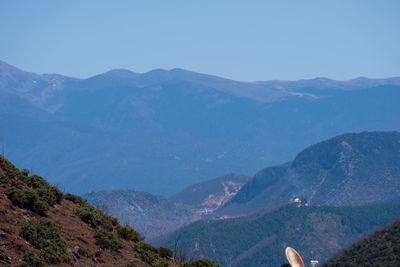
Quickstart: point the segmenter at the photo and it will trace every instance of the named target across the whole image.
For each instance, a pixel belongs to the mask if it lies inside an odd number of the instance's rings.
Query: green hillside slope
[[[345,266],[399,266],[400,262],[400,220],[397,220],[396,222],[378,231],[366,238],[354,244],[349,248],[330,259],[323,265],[324,267]]]
[[[42,267],[47,266],[128,266],[147,267],[153,266],[162,267],[192,267],[199,266],[218,267],[208,260],[186,262],[173,256],[172,251],[166,248],[156,248],[143,242],[143,237],[131,227],[120,225],[117,219],[111,217],[90,205],[80,197],[69,193],[65,194],[56,187],[49,184],[45,179],[38,175],[30,175],[27,169],[20,170],[0,155],[0,266]]]
[[[289,205],[257,218],[251,219],[246,217],[242,218],[211,221],[198,221],[177,231],[164,245],[173,247],[176,242],[190,254],[199,257],[208,257],[225,266],[279,266],[286,261],[284,251],[286,245],[297,249],[306,261],[313,258],[323,261],[375,229],[391,222],[400,216],[400,204],[388,203],[354,207],[297,207],[293,205]]]
[[[299,197],[314,205],[365,205],[400,197],[400,160],[400,132],[362,132],[356,133],[343,134],[311,146],[300,152],[293,161],[284,165],[266,168],[255,175],[219,212],[228,215],[235,215],[248,214],[260,209],[274,207],[288,202],[295,197]]]

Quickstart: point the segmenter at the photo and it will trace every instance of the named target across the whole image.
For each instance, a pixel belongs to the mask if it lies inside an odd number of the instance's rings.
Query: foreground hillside
[[[349,248],[341,252],[337,255],[325,262],[323,266],[325,267],[344,266],[398,266],[400,262],[400,221],[398,220],[392,224],[378,231],[366,238],[354,244]]]
[[[168,234],[183,226],[207,216],[230,200],[251,177],[237,174],[228,174],[223,176],[204,182],[193,185],[168,198],[153,195],[149,193],[132,190],[112,190],[93,192],[83,195],[88,202],[97,207],[101,207],[107,209],[111,215],[119,219],[120,222],[131,225],[150,240],[156,237]]]
[[[69,194],[64,194],[56,187],[50,185],[41,177],[37,175],[29,175],[29,171],[16,169],[8,160],[0,155],[0,235],[1,239],[0,256],[0,266],[44,266],[56,264],[60,266],[124,266],[128,267],[137,266],[155,266],[159,267],[174,266],[197,266],[196,262],[186,263],[173,259],[171,250],[164,248],[155,248],[143,242],[143,238],[135,230],[128,226],[121,226],[117,220],[96,209],[80,197]],[[211,262],[203,259],[204,266],[214,266]]]
[[[175,233],[164,245],[172,248],[178,242],[179,246],[192,255],[211,258],[223,266],[269,266],[274,267],[279,266],[286,261],[284,251],[287,246],[294,247],[307,262],[312,259],[323,261],[350,245],[357,240],[378,228],[391,222],[400,217],[400,203],[387,203],[353,207],[302,206],[298,208],[294,203],[259,217],[246,217],[234,219],[199,221],[182,228]]]
[[[295,197],[299,197],[312,205],[363,205],[392,199],[400,196],[400,136],[400,132],[364,132],[360,133],[343,134],[311,146],[300,152],[293,161],[283,165],[267,168],[257,173],[218,213],[231,215],[246,214],[262,209],[274,208],[287,203]]]
[[[32,169],[50,179],[51,183],[56,184],[74,193],[83,194],[92,191],[132,188],[158,195],[170,196],[188,186],[222,174],[233,172],[251,175],[263,168],[291,160],[302,148],[344,132],[400,130],[400,117],[392,114],[400,114],[400,92],[399,79],[357,79],[343,82],[326,79],[317,79],[292,82],[239,82],[182,70],[156,70],[141,74],[125,70],[115,70],[86,79],[75,79],[59,75],[41,75],[29,73],[0,61],[0,125],[6,125],[1,132],[5,145],[7,156],[17,165]]]

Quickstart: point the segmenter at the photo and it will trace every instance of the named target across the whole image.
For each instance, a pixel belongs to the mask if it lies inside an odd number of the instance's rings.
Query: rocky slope
[[[197,266],[196,262],[188,263],[180,262],[172,258],[172,251],[164,248],[155,248],[145,243],[139,233],[127,226],[121,226],[117,220],[96,209],[80,197],[69,194],[64,194],[56,187],[50,185],[41,177],[37,175],[29,175],[29,171],[16,169],[8,160],[0,155],[0,266],[48,266],[57,264],[59,266],[151,266]],[[204,266],[216,266],[208,260]]]
[[[201,209],[206,209],[211,212],[216,209],[222,206],[238,193],[242,187],[251,177],[245,175],[235,174],[231,173],[218,178],[195,184],[186,188],[179,192],[169,197],[169,200],[176,202],[187,204]]]

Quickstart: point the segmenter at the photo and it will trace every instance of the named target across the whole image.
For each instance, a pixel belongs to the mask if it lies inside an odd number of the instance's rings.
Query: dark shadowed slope
[[[340,266],[398,266],[400,262],[400,221],[398,220],[392,224],[374,233],[362,240],[352,245],[347,249],[341,252],[324,263],[323,266],[327,267]]]

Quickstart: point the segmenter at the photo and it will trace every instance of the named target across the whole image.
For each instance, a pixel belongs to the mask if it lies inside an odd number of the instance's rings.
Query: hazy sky
[[[347,79],[359,76],[376,77],[400,76],[400,0],[326,1],[322,0],[310,1],[302,0],[284,1],[187,0],[93,1],[72,0],[64,1],[0,0],[0,59],[25,70],[40,73],[57,73],[78,77],[86,77],[116,68],[125,68],[137,72],[144,72],[157,68],[181,68],[241,80],[298,79],[324,76],[336,79]]]

